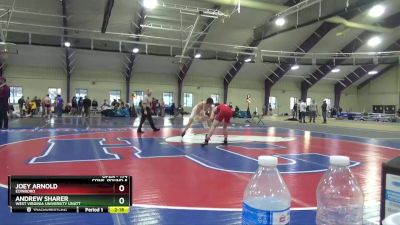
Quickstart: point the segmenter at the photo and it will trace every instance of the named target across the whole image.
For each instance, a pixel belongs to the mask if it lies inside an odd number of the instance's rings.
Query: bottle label
[[[385,213],[384,217],[386,217],[400,211],[400,176],[392,174],[387,174],[386,176],[386,180],[385,201]]]
[[[284,209],[285,210],[273,211],[267,211],[254,208],[244,203],[243,206],[242,221],[242,225],[285,225],[289,224],[290,220],[290,208]]]

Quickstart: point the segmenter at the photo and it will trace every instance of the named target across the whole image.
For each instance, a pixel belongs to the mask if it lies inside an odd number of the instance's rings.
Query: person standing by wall
[[[165,104],[162,98],[161,99],[160,105],[161,117],[164,117],[165,115]]]
[[[63,97],[62,99],[61,95],[57,95],[57,107],[56,105],[57,109],[57,115],[58,117],[62,117],[63,109]]]
[[[77,101],[76,96],[73,96],[71,103],[71,113],[74,117],[77,113],[78,111],[78,105]]]
[[[42,101],[43,107],[43,114],[41,115],[46,115],[47,117],[51,117],[51,100],[49,96],[49,94],[48,93],[45,97],[44,96]]]
[[[3,130],[7,130],[8,128],[8,116],[7,114],[9,107],[10,87],[6,84],[6,80],[4,77],[0,77],[0,128]]]
[[[298,105],[295,101],[293,108],[292,109],[292,117],[293,119],[297,119],[298,111]]]
[[[141,118],[140,123],[137,130],[137,133],[144,133],[141,128],[146,119],[149,121],[150,125],[154,132],[159,131],[160,129],[155,127],[154,124],[152,117],[151,102],[151,100],[152,90],[148,89],[146,95],[143,96],[141,111]]]
[[[315,123],[315,119],[317,114],[317,103],[316,105],[315,100],[312,100],[312,102],[309,107],[309,120],[310,124],[311,122]]]
[[[300,116],[300,121],[298,122],[302,123],[306,123],[305,120],[307,106],[305,101],[301,101],[300,99],[301,102],[299,106]]]
[[[321,106],[322,115],[323,119],[323,123],[327,123],[326,116],[327,118],[327,104],[325,100],[324,100],[322,105]]]
[[[84,113],[86,118],[89,118],[90,114],[90,108],[92,104],[92,101],[87,97],[89,96],[85,96],[85,100],[84,98],[83,103]]]
[[[25,101],[24,96],[21,96],[21,97],[18,101],[20,115],[21,117],[25,116],[25,108],[24,110]]]

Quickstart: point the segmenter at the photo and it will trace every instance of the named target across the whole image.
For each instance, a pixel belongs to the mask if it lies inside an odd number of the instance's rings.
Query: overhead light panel
[[[369,16],[372,17],[376,18],[381,16],[383,15],[385,11],[385,7],[384,6],[379,4],[380,5],[376,5],[371,8],[368,13]]]
[[[197,59],[201,58],[202,55],[199,53],[197,53],[194,57]]]
[[[368,73],[369,75],[373,75],[378,74],[378,71],[374,70],[373,71],[369,71]]]
[[[295,64],[297,65],[293,65],[291,68],[291,70],[298,70],[299,69],[299,65]]]
[[[282,17],[280,17],[275,20],[275,25],[279,26],[283,26],[286,22],[286,20]]]
[[[333,69],[331,71],[332,73],[336,73],[340,72],[340,69],[338,68]]]
[[[138,53],[139,51],[139,49],[137,48],[133,48],[132,51],[134,53]]]
[[[253,60],[250,58],[248,58],[243,61],[247,62],[251,62]]]
[[[158,3],[158,1],[156,0],[143,0],[143,6],[148,9],[153,9],[157,7]]]
[[[370,38],[367,43],[368,45],[368,46],[372,47],[376,47],[378,45],[382,42],[382,39],[380,37],[376,36],[375,36],[371,38]]]
[[[68,48],[71,46],[71,43],[67,41],[65,43],[64,41],[64,46]]]

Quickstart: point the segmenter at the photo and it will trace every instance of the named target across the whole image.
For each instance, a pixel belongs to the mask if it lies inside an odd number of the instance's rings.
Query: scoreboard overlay
[[[8,183],[8,202],[11,212],[36,213],[58,213],[62,212],[85,213],[128,213],[131,205],[133,204],[132,199],[132,176],[9,176]]]

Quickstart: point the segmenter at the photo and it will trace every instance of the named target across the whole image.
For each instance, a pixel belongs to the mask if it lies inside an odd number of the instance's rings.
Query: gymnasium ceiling
[[[303,2],[321,2],[321,12],[318,3],[310,6],[295,13],[286,16],[287,23],[281,27],[275,25],[276,15],[290,5],[298,4],[301,0],[241,0],[240,14],[237,6],[238,0],[158,0],[159,5],[153,9],[144,9],[141,0],[0,0],[0,14],[12,12],[8,25],[9,13],[1,17],[3,31],[8,31],[6,41],[16,43],[19,55],[10,55],[6,63],[48,67],[63,67],[63,42],[69,41],[74,52],[74,69],[89,69],[118,70],[123,74],[129,64],[128,59],[134,46],[140,49],[133,67],[133,73],[143,73],[176,74],[179,70],[181,62],[185,62],[196,53],[202,53],[202,58],[194,59],[186,76],[211,76],[223,79],[236,61],[245,58],[247,52],[252,59],[252,63],[246,63],[237,73],[236,77],[263,80],[272,75],[279,65],[274,63],[262,62],[261,50],[294,51],[324,23],[332,23],[332,17],[346,17],[347,9],[357,6],[348,21],[352,26],[340,24],[331,30],[312,46],[308,53],[336,53],[366,31],[382,37],[382,43],[374,48],[370,47],[365,43],[351,52],[374,52],[385,51],[400,38],[399,26],[400,20],[400,0],[304,0]],[[347,65],[335,65],[341,70],[336,73],[330,72],[322,78],[321,83],[335,84],[360,66],[352,65],[347,59]],[[287,71],[282,79],[302,82],[321,65],[300,65],[300,69]],[[377,3],[385,6],[385,12],[381,17],[375,18],[368,16],[368,10]],[[219,10],[220,15],[216,18],[203,16],[208,14],[189,13],[190,9],[196,11]],[[107,25],[103,26],[106,8],[113,1]],[[385,18],[399,18],[383,31],[378,29],[386,26]],[[362,77],[350,85],[358,85],[371,76]],[[182,58],[182,51],[185,47],[187,36],[191,37]],[[382,64],[374,69],[380,71],[387,66]],[[64,16],[62,4],[65,4]]]

